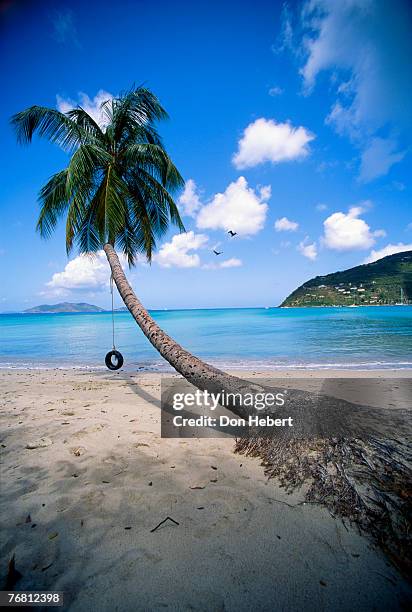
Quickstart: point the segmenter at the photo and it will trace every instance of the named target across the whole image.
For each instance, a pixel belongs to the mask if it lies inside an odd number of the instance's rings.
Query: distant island
[[[105,312],[105,310],[97,306],[86,303],[78,303],[62,302],[64,303],[53,304],[55,305],[45,304],[41,305],[25,310],[24,313],[33,314],[40,314],[63,313],[84,313],[101,312]]]
[[[334,306],[385,305],[407,304],[412,303],[412,250],[387,256],[372,263],[360,265],[350,269],[322,276],[318,276],[306,282],[290,294],[281,305],[281,307]]]

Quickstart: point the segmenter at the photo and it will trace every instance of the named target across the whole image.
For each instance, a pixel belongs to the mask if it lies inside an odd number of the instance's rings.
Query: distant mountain
[[[65,302],[52,305],[47,304],[41,305],[26,310],[23,312],[32,314],[35,313],[76,313],[99,312],[104,312],[104,309],[97,306],[86,303],[73,303]]]
[[[354,267],[350,269],[322,276],[318,276],[306,282],[290,294],[280,306],[285,307],[329,306],[356,305],[387,305],[403,303],[412,303],[412,250],[384,257],[375,262]]]

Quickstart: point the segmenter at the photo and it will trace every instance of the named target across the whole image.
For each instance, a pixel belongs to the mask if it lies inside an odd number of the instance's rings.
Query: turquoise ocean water
[[[152,315],[160,325],[183,346],[203,359],[222,368],[267,370],[287,368],[412,368],[412,306],[383,307],[278,309],[273,308],[152,311]],[[8,314],[0,315],[0,368],[45,368],[49,367],[72,368],[104,368],[104,355],[111,347],[111,313],[92,314]],[[161,358],[143,335],[128,312],[115,313],[116,345],[123,354],[127,369],[168,370],[169,366]]]

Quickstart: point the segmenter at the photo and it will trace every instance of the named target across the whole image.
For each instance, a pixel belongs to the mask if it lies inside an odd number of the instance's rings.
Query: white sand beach
[[[187,610],[402,610],[412,595],[412,588],[370,540],[323,508],[303,502],[303,491],[288,496],[273,480],[268,481],[258,459],[233,454],[233,439],[161,439],[160,434],[160,374],[69,370],[1,370],[0,374],[1,396],[1,580],[7,575],[7,563],[14,553],[16,568],[22,575],[15,589],[65,591],[65,608],[72,611]],[[281,372],[281,376],[410,376],[410,371],[389,372]],[[168,521],[155,532],[150,531],[168,516],[179,524]],[[36,447],[40,438],[46,438],[45,447]],[[245,378],[258,374],[241,372]]]

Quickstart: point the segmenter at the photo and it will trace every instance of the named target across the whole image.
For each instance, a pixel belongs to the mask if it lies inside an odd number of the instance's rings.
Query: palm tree
[[[94,253],[103,249],[107,257],[115,284],[126,306],[147,338],[171,366],[199,389],[239,391],[246,383],[205,363],[184,349],[160,328],[135,295],[124,273],[115,248],[124,254],[130,266],[135,265],[138,254],[144,254],[150,263],[158,241],[172,224],[184,232],[184,227],[172,194],[184,185],[183,179],[165,150],[155,125],[157,121],[167,119],[167,114],[156,96],[146,88],[140,87],[103,103],[100,108],[104,122],[104,127],[98,123],[81,106],[64,113],[52,108],[33,106],[14,115],[11,120],[20,144],[29,144],[36,132],[72,155],[67,167],[53,175],[40,191],[39,198],[41,209],[36,228],[43,238],[49,238],[62,216],[66,215],[66,248],[68,255],[76,245],[80,253]]]
[[[54,109],[33,106],[15,115],[11,120],[20,143],[29,144],[35,132],[72,154],[67,168],[55,174],[39,192],[41,208],[37,228],[43,238],[49,237],[62,217],[66,214],[66,246],[68,254],[76,246],[81,253],[93,253],[103,248],[109,262],[114,281],[125,304],[149,341],[169,363],[190,382],[202,390],[233,393],[236,397],[226,404],[237,415],[248,418],[250,411],[236,399],[244,393],[261,393],[266,388],[226,374],[190,354],[163,331],[144,308],[134,293],[122,269],[115,247],[125,255],[131,267],[135,264],[137,256],[143,253],[150,262],[158,241],[172,223],[182,231],[184,227],[172,195],[184,182],[167,154],[155,127],[155,122],[166,118],[167,114],[155,96],[147,89],[139,88],[102,104],[101,109],[105,119],[105,127],[100,126],[85,110],[79,107],[64,114]],[[372,440],[365,451],[359,450],[361,441],[344,440],[333,423],[342,424],[342,432],[351,416],[353,405],[343,400],[330,401],[313,393],[293,390],[295,410],[305,423],[320,422],[319,432],[333,433],[332,444],[327,438],[312,444],[298,438],[278,438],[274,427],[263,435],[259,429],[237,442],[236,451],[260,457],[269,476],[282,476],[284,485],[296,486],[309,477],[313,480],[307,496],[331,507],[334,514],[353,516],[353,499],[359,499],[359,487],[347,481],[346,470],[349,456],[358,462],[373,451],[377,459],[368,463],[371,482],[376,482],[376,466],[387,465],[387,450],[380,444],[371,449]],[[358,519],[362,526],[376,523],[376,513],[364,502]],[[400,460],[391,465],[393,483],[404,483],[408,474]],[[364,423],[378,423],[379,419],[373,416]],[[366,472],[363,463],[358,473]],[[393,531],[391,521],[388,533]],[[372,433],[367,427],[368,437]]]

